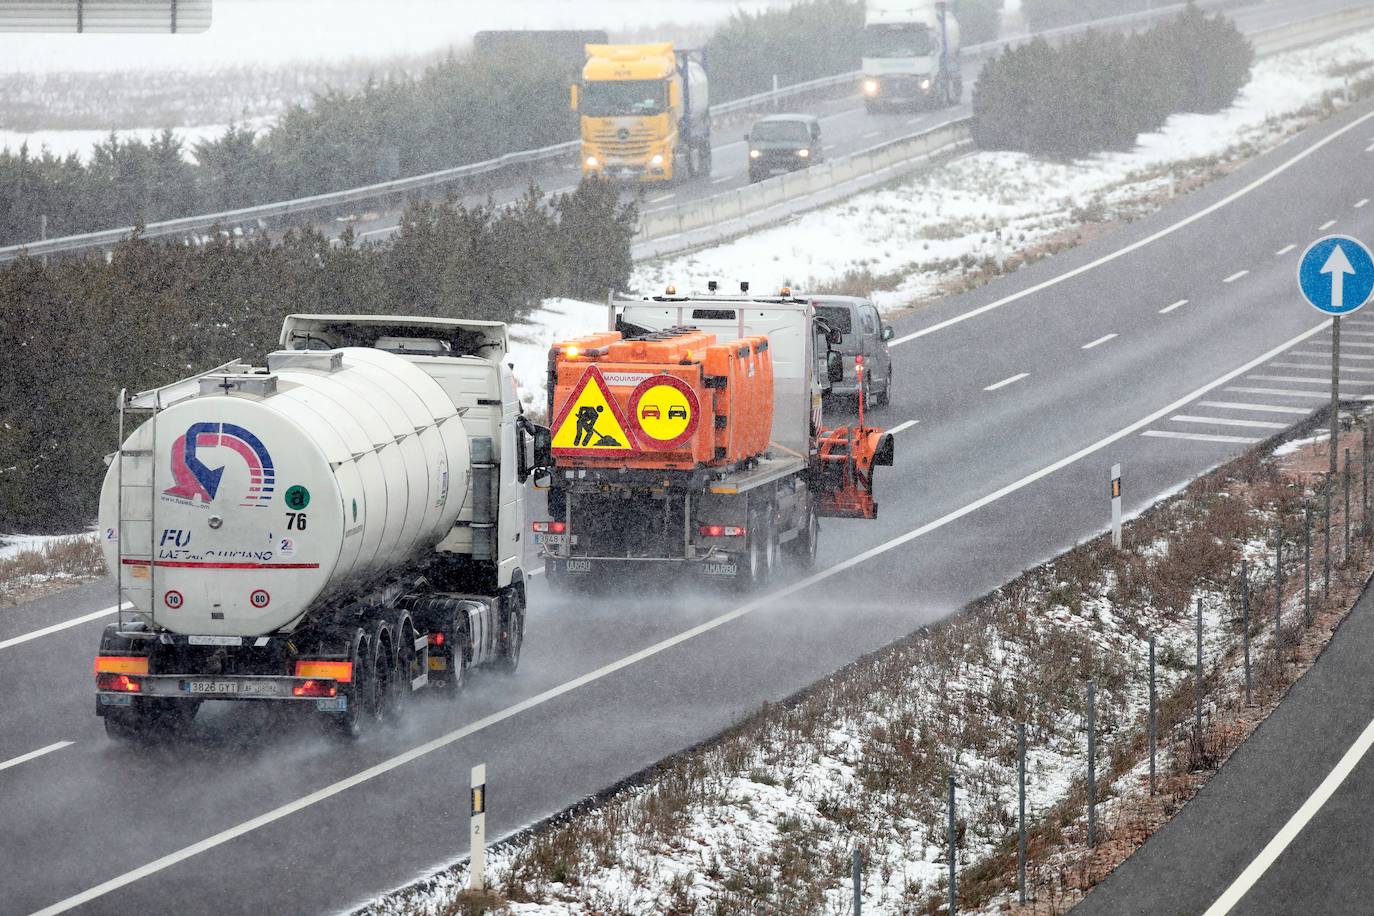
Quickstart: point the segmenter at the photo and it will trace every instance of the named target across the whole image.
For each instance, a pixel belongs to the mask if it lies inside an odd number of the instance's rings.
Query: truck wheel
[[[518,667],[523,643],[523,635],[525,623],[525,604],[522,590],[514,587],[507,592],[509,605],[507,609],[502,644],[495,666],[497,670],[507,674],[514,673]]]
[[[384,695],[385,699],[383,710],[384,717],[393,723],[401,720],[409,703],[412,690],[411,682],[414,675],[414,662],[417,656],[413,643],[415,636],[414,630],[406,619],[395,620],[392,630],[389,659],[391,668],[388,692]]]
[[[874,405],[877,407],[887,407],[890,402],[891,379],[889,378],[884,384],[881,390],[874,398]]]
[[[797,538],[785,545],[786,550],[790,559],[803,569],[809,569],[814,566],[817,553],[819,526],[819,518],[816,513],[814,503],[808,503],[806,511],[807,518],[803,529]]]
[[[770,505],[768,509],[768,520],[765,524],[764,558],[765,562],[764,582],[770,580],[781,566],[779,536],[775,515]]]
[[[712,172],[712,150],[709,136],[702,147],[701,162],[701,169],[703,174],[709,178]]]
[[[375,694],[377,683],[375,672],[377,658],[369,633],[357,627],[352,638],[353,681],[344,691],[347,707],[343,713],[320,712],[329,726],[348,738],[354,739],[362,736],[376,720],[377,701]]]

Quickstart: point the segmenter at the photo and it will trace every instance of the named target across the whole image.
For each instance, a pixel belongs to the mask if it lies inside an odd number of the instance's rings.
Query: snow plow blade
[[[817,513],[821,517],[874,519],[877,515],[877,504],[873,498],[873,469],[877,466],[892,466],[895,448],[892,435],[876,428],[857,426],[821,431],[819,438],[815,472],[819,497]]]

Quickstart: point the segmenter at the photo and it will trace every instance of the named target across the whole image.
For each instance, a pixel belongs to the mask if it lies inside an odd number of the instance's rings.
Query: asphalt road
[[[796,104],[793,108],[821,117],[825,156],[831,159],[843,157],[971,115],[971,95],[984,59],[968,57],[963,60],[964,96],[959,105],[932,111],[867,113],[858,93],[833,99]],[[743,139],[755,116],[744,115],[731,126],[716,126],[711,178],[667,186],[643,185],[642,209],[649,211],[668,208],[747,186],[748,149]],[[1225,11],[1246,34],[1361,5],[1361,0],[1265,0]],[[350,223],[362,239],[372,241],[384,239],[396,231],[399,213],[379,213],[336,219],[334,236]],[[574,189],[581,177],[579,168],[573,163],[539,169],[532,178],[544,192],[556,194]],[[499,205],[516,200],[528,190],[529,179],[523,178],[490,190],[490,199]],[[489,199],[486,192],[465,197],[465,204],[474,205]],[[639,189],[627,189],[624,196],[627,201],[639,193]]]
[[[827,523],[817,572],[745,603],[722,593],[644,590],[595,600],[561,599],[535,579],[523,666],[513,678],[479,672],[461,698],[418,703],[406,725],[345,745],[263,707],[207,705],[190,735],[174,744],[140,749],[109,743],[94,715],[90,663],[104,616],[19,642],[26,634],[109,607],[112,593],[94,585],[0,615],[0,914],[76,909],[90,913],[332,912],[369,899],[466,853],[467,776],[472,764],[487,763],[490,789],[489,833],[496,837],[541,818],[695,741],[972,599],[1106,525],[1108,467],[1125,465],[1127,511],[1138,509],[1274,430],[1233,424],[1286,422],[1321,404],[1325,327],[1295,295],[1297,248],[1331,230],[1374,237],[1374,106],[1365,105],[1331,120],[1147,219],[897,323],[895,401],[876,418],[898,429],[897,465],[879,478],[880,520]],[[1355,318],[1343,340],[1351,371],[1374,369],[1374,322]]]

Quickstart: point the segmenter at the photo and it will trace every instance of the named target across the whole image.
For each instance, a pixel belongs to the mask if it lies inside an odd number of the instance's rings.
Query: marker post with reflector
[[[470,843],[470,869],[469,890],[477,892],[485,889],[485,823],[486,787],[485,764],[480,764],[472,768],[471,776]]]
[[[1121,520],[1121,492],[1122,488],[1121,473],[1121,465],[1112,465],[1110,482],[1112,506],[1112,541],[1115,548],[1120,549],[1122,545]]]

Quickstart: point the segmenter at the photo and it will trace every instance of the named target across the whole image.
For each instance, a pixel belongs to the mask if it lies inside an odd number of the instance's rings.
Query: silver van
[[[833,385],[831,396],[856,397],[860,394],[855,356],[863,355],[865,369],[863,387],[866,407],[879,407],[889,404],[892,390],[892,366],[888,345],[893,336],[893,328],[882,321],[876,307],[868,299],[846,296],[814,296],[809,298],[819,318],[844,338],[835,349],[843,355],[844,378]]]

